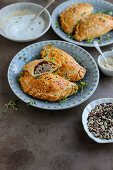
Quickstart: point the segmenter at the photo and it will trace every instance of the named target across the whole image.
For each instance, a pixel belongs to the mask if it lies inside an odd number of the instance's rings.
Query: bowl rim
[[[98,57],[98,64],[101,69],[102,70],[107,73],[110,74],[108,73],[113,73],[113,71],[106,69],[105,68],[101,66],[100,61],[101,57],[102,59],[101,53]],[[112,53],[113,55],[113,51],[107,51],[103,52],[103,54]],[[105,56],[106,59],[108,56]]]
[[[98,143],[113,143],[113,139],[108,140],[104,139],[96,138],[89,130],[87,125],[87,121],[84,121],[84,117],[86,113],[88,115],[87,116],[88,118],[89,113],[87,113],[86,112],[87,109],[92,103],[99,102],[98,104],[102,103],[103,102],[108,102],[106,101],[111,100],[111,102],[113,102],[113,98],[100,98],[95,100],[94,100],[87,105],[84,109],[82,115],[82,121],[83,127],[88,136],[93,140]],[[94,107],[90,107],[89,111],[90,110],[91,111],[97,104],[95,104]]]
[[[47,26],[45,30],[39,35],[32,38],[22,40],[11,38],[10,38],[7,36],[0,30],[0,35],[10,40],[17,42],[27,42],[35,40],[39,38],[45,34],[49,29],[51,25],[51,16],[48,10],[46,9],[43,11],[46,12],[48,16],[49,20],[49,22],[47,22]],[[16,2],[18,3],[13,3],[6,6],[0,9],[0,16],[1,14],[1,13],[3,10],[12,6],[15,6],[20,4],[25,5],[32,5],[42,8],[44,7],[40,5],[35,3],[29,2]]]

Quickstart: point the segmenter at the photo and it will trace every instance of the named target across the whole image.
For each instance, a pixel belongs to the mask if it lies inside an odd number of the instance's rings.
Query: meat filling
[[[47,63],[43,62],[39,64],[35,67],[34,73],[37,74],[38,74],[50,71],[52,70],[52,67]]]

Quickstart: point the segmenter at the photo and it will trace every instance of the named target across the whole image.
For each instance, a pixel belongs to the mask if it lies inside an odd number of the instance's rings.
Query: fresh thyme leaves
[[[67,97],[65,95],[62,100],[65,101],[67,100]]]
[[[36,101],[33,101],[31,100],[25,104],[28,106],[31,104],[36,104]]]
[[[47,56],[48,55],[47,51],[48,49],[46,47],[46,51],[44,55]]]
[[[75,87],[75,90],[77,90],[77,87]]]
[[[21,73],[20,73],[16,80],[18,81],[16,82],[20,82],[20,77],[21,77],[25,74]]]
[[[21,77],[25,74],[21,73],[20,72],[19,77]]]
[[[74,39],[74,35],[70,34],[69,35],[68,33],[67,38]]]
[[[36,79],[40,79],[40,76],[37,76]]]
[[[81,95],[82,95],[84,88],[86,85],[86,83],[84,82],[80,82],[80,85],[78,85],[78,89],[81,90]]]
[[[86,14],[86,12],[84,12],[80,15],[82,16]]]
[[[94,39],[89,39],[88,38],[87,43],[91,43],[93,40]]]
[[[50,47],[54,45],[55,44],[49,44]]]
[[[79,21],[78,19],[77,24],[80,24],[80,20]]]
[[[113,12],[111,11],[110,10],[109,15],[113,15]]]
[[[56,60],[52,57],[52,59],[51,59],[54,64]]]
[[[65,96],[61,99],[63,100],[58,100],[60,106],[62,103],[62,102],[67,100],[67,97]]]
[[[50,65],[53,65],[53,62],[51,62]]]
[[[101,41],[98,41],[98,44],[101,44]]]
[[[45,60],[48,61],[48,57],[44,57]]]
[[[104,38],[108,40],[110,37],[111,39],[111,35],[109,34]]]
[[[54,75],[58,74],[59,70],[59,68],[57,68],[57,71],[53,73]]]
[[[60,106],[62,103],[62,101],[60,100],[58,100]]]
[[[55,24],[56,28],[59,28],[59,22],[56,22]]]
[[[26,62],[27,58],[25,56],[24,58],[24,62]]]
[[[21,56],[17,59],[21,59],[22,57]]]
[[[78,59],[74,58],[76,62],[80,62],[80,59]]]
[[[3,110],[3,113],[6,113],[9,107],[12,107],[13,110],[18,111],[19,109],[17,107],[17,100],[11,99],[9,103],[7,104],[5,104],[5,110]]]

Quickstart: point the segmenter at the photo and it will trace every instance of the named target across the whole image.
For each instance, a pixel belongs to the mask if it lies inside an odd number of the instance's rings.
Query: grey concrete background
[[[113,97],[113,78],[105,76],[102,74],[100,74],[100,80],[99,85],[97,89],[93,95],[85,102],[79,106],[73,108],[68,110],[58,111],[48,111],[35,108],[31,106],[27,107],[26,104],[19,100],[19,107],[23,112],[16,112],[11,109],[9,109],[7,113],[3,115],[2,111],[4,108],[4,104],[9,102],[13,98],[17,99],[11,90],[8,84],[7,77],[7,72],[10,62],[17,52],[28,45],[38,41],[49,40],[61,40],[53,31],[50,27],[50,30],[42,37],[36,41],[28,43],[18,43],[10,41],[0,36],[0,170],[84,170],[113,170],[113,144],[98,144],[91,140],[86,134],[82,126],[81,117],[83,110],[88,103],[95,99],[105,97]],[[15,2],[22,2],[27,0],[0,0],[0,8],[1,8],[8,4]],[[97,62],[98,52],[94,48],[85,48],[94,58]],[[49,9],[50,13],[52,12],[55,7],[65,0],[57,0]],[[33,2],[40,4],[44,6],[47,1],[41,0],[30,0]],[[110,50],[113,45],[110,45],[102,48],[103,51]],[[109,2],[113,3],[113,0],[109,0]]]

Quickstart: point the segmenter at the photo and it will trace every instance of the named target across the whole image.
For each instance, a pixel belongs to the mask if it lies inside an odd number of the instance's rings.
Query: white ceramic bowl
[[[113,98],[100,98],[102,99],[98,99],[93,101],[86,106],[83,112],[82,117],[82,121],[84,129],[90,138],[94,140],[95,142],[100,143],[113,143],[113,140],[108,140],[96,138],[89,130],[87,124],[87,119],[89,114],[91,110],[95,108],[95,106],[100,104],[103,103],[109,102],[113,103]]]
[[[12,17],[17,16],[19,16],[21,12],[21,15],[25,15],[28,11],[32,13],[32,12],[34,13],[35,11],[35,13],[41,10],[43,7],[37,4],[28,2],[22,2],[20,3],[16,3],[9,5],[5,7],[0,10],[0,34],[6,38],[14,41],[20,42],[24,42],[31,41],[37,39],[46,33],[50,27],[51,23],[51,17],[48,11],[46,9],[41,15],[41,16],[44,20],[45,22],[45,27],[42,33],[40,34],[36,34],[38,35],[32,38],[26,39],[22,38],[24,39],[17,39],[16,37],[14,38],[15,37],[12,38],[5,34],[4,30],[4,26],[7,20]]]
[[[103,65],[99,64],[101,63],[102,57],[103,56],[99,55],[98,60],[98,64],[100,69],[102,73],[108,76],[113,76],[113,71],[108,70],[101,66]],[[105,57],[105,58],[110,57],[112,57],[113,59],[113,51],[107,51],[103,53]]]

